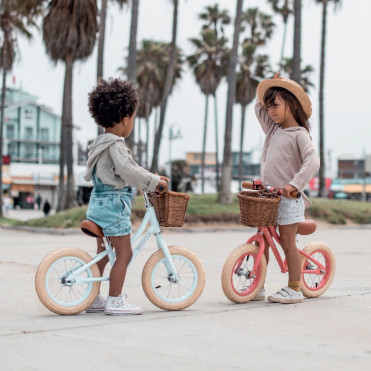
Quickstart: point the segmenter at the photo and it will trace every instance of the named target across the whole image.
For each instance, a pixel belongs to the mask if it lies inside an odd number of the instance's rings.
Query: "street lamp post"
[[[172,142],[173,140],[182,138],[182,136],[179,127],[176,127],[178,125],[176,124],[172,124],[169,129],[169,177],[170,181],[169,186],[169,190],[172,190]],[[175,126],[176,128],[176,131],[174,131],[174,130]]]

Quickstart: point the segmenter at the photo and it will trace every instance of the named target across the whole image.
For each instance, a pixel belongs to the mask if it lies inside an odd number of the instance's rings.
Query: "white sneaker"
[[[86,310],[87,313],[91,313],[104,312],[106,304],[107,298],[103,296],[100,294],[99,293],[97,297],[95,300]]]
[[[268,301],[286,304],[298,303],[302,302],[304,298],[302,292],[300,291],[296,291],[288,287],[285,287],[280,290],[275,294],[268,297]]]
[[[253,299],[250,300],[252,301],[264,301],[265,299],[265,288],[263,287],[256,295]]]
[[[136,307],[133,305],[126,302],[127,297],[125,293],[115,297],[108,296],[107,301],[104,312],[108,315],[115,315],[136,314],[140,314],[143,312],[142,308],[138,307]]]

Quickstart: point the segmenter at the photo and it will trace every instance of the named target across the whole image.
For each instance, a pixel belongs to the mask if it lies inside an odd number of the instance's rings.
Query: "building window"
[[[41,138],[39,139],[44,140],[49,140],[49,129],[47,128],[41,128],[40,131],[40,136]]]
[[[15,156],[17,155],[17,151],[16,144],[14,143],[9,143],[8,146],[8,154],[11,156]]]
[[[26,144],[25,147],[25,156],[28,157],[33,157],[34,153],[33,155],[33,145],[31,144]]]
[[[11,139],[13,139],[15,136],[15,129],[14,125],[7,125],[6,127],[7,129],[6,138]]]
[[[25,118],[28,119],[32,119],[33,117],[33,110],[27,109],[25,109]]]
[[[33,128],[31,127],[26,127],[25,130],[25,139],[32,139],[33,133]]]

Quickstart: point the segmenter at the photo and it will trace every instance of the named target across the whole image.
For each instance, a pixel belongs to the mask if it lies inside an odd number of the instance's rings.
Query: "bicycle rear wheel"
[[[185,248],[177,246],[170,246],[169,250],[179,277],[177,281],[173,280],[166,267],[167,261],[162,250],[159,250],[152,254],[145,265],[142,274],[142,283],[143,289],[147,297],[153,304],[162,309],[172,311],[185,309],[194,303],[199,297],[204,289],[205,281],[205,273],[202,263],[194,253]]]
[[[100,282],[66,282],[65,279],[73,272],[82,266],[90,262],[92,259],[90,255],[84,251],[77,248],[62,248],[51,253],[44,258],[37,269],[35,280],[35,287],[40,301],[51,311],[57,314],[64,315],[70,315],[77,314],[85,310],[95,299],[99,292]],[[78,278],[85,278],[100,277],[99,270],[96,263],[82,272]]]
[[[302,271],[305,269],[307,273],[302,273],[301,278],[301,283],[303,295],[309,298],[317,297],[323,294],[329,287],[332,282],[335,273],[336,265],[335,256],[329,246],[321,242],[315,242],[305,247],[303,251],[321,264],[325,268],[319,272],[316,272],[319,268],[315,262],[302,255]]]
[[[252,270],[260,248],[251,244],[243,244],[234,249],[228,257],[223,267],[221,279],[223,291],[227,298],[234,303],[245,303],[253,299],[263,286],[264,284],[267,270],[267,266],[265,256],[262,255],[260,263],[257,268],[256,277],[249,277]]]

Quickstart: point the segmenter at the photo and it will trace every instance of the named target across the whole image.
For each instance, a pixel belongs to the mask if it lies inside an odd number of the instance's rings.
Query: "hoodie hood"
[[[110,133],[105,133],[107,134],[102,134],[97,137],[88,147],[88,159],[86,165],[86,171],[83,178],[87,181],[91,180],[94,168],[102,152],[118,141],[125,142],[124,138],[115,135]]]
[[[294,126],[296,127],[291,127],[284,129],[281,130],[286,131],[302,131],[304,132],[312,139],[311,135],[308,132],[304,127],[300,126]],[[282,129],[282,126],[281,127]]]

